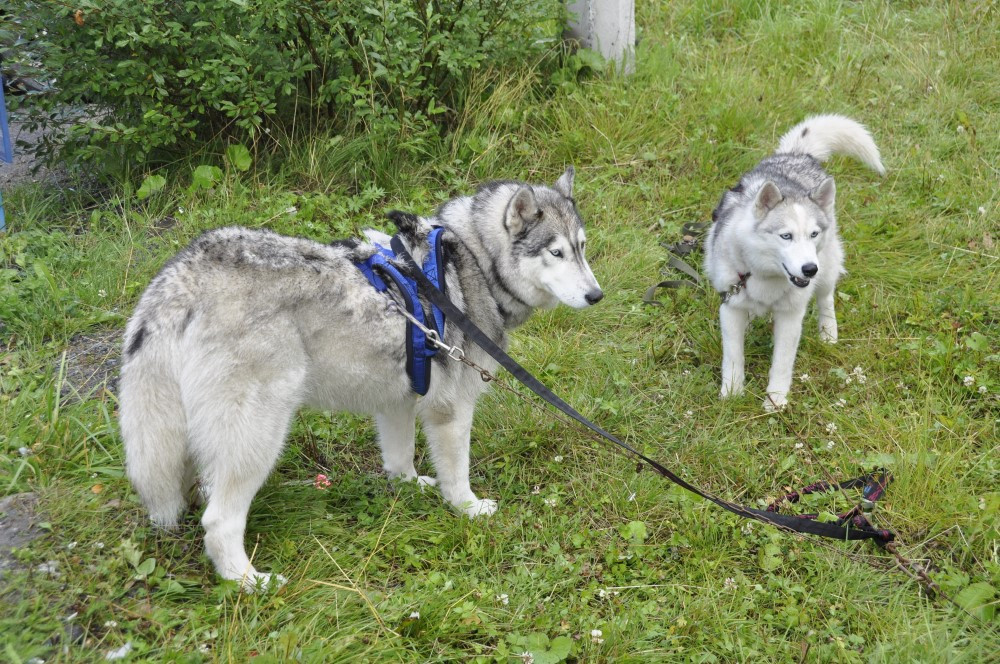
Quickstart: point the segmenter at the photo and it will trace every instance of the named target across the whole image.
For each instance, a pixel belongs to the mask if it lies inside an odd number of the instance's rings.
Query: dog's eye
[[[563,254],[561,250],[557,249],[552,249],[554,250],[550,250],[551,255],[552,255],[557,258],[561,258]]]
[[[816,230],[811,233],[811,237],[814,238],[818,237],[818,236],[820,233],[820,231]]]
[[[792,238],[792,234],[790,233],[784,233],[779,236],[782,239],[787,240],[791,240]]]

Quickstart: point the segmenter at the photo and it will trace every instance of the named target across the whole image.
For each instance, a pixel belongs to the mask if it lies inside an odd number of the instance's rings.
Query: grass
[[[0,649],[10,661],[97,661],[128,641],[133,661],[514,661],[531,651],[535,661],[747,661],[898,662],[996,661],[1000,523],[998,259],[1000,92],[1000,13],[994,3],[682,1],[638,4],[641,43],[637,72],[545,87],[534,73],[484,75],[454,133],[442,139],[388,146],[358,138],[321,136],[289,143],[285,152],[246,174],[230,169],[212,191],[187,192],[190,170],[171,169],[166,189],[141,202],[125,184],[96,201],[71,192],[28,187],[4,193],[10,233],[0,237],[0,336],[0,492],[37,492],[46,535],[16,553],[20,565],[0,582]],[[280,592],[249,597],[218,581],[204,556],[196,514],[174,535],[152,531],[123,474],[113,393],[100,387],[73,396],[64,351],[86,335],[120,328],[144,286],[167,258],[203,229],[236,222],[324,239],[355,234],[394,206],[427,214],[441,201],[498,176],[553,181],[569,162],[577,166],[577,197],[589,226],[590,261],[608,296],[593,310],[542,312],[513,336],[512,353],[577,408],[705,488],[754,506],[831,473],[842,478],[879,464],[891,467],[897,477],[877,511],[877,522],[898,532],[905,555],[930,564],[935,581],[966,609],[929,597],[874,546],[796,538],[721,512],[499,390],[482,399],[473,432],[474,488],[502,505],[494,518],[475,522],[453,515],[434,492],[390,488],[382,477],[372,425],[363,418],[303,411],[296,420],[285,456],[254,502],[246,541],[259,569],[281,571],[290,581]],[[677,242],[683,222],[706,219],[722,191],[773,148],[784,129],[815,112],[844,112],[868,125],[890,171],[882,180],[849,159],[832,160],[848,272],[838,295],[841,342],[832,348],[819,343],[811,316],[800,348],[787,426],[759,407],[769,364],[770,334],[760,321],[748,337],[748,396],[723,403],[717,397],[720,349],[715,296],[706,288],[671,292],[657,308],[640,302],[666,260],[659,241]],[[806,507],[832,510],[842,506],[835,497],[817,496]],[[337,479],[326,491],[311,486],[318,471]],[[796,449],[795,429],[812,450]],[[38,570],[54,560],[57,576]]]

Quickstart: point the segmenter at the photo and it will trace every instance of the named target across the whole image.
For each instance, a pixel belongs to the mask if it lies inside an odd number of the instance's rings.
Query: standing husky
[[[751,318],[771,312],[774,320],[774,350],[764,407],[769,410],[786,405],[806,307],[814,292],[817,297],[820,339],[830,343],[837,341],[837,325],[834,307],[834,289],[843,269],[843,252],[835,221],[835,183],[819,164],[836,152],[855,157],[880,174],[885,175],[878,148],[861,124],[840,115],[813,116],[793,128],[780,140],[777,152],[742,177],[737,185],[725,193],[713,214],[713,225],[706,240],[705,269],[714,288],[723,295],[720,311],[723,351],[721,396],[742,393],[744,386],[744,334]]]
[[[474,406],[485,385],[477,371],[448,359],[444,351],[435,355],[429,392],[418,399],[406,374],[406,321],[384,293],[377,292],[355,264],[376,252],[372,244],[350,240],[327,245],[259,230],[230,227],[204,233],[168,262],[148,286],[126,328],[121,386],[120,421],[128,475],[157,526],[175,527],[197,478],[207,502],[202,520],[206,551],[222,578],[241,579],[246,589],[269,583],[272,575],[256,572],[243,546],[249,505],[280,456],[292,417],[301,405],[374,414],[387,476],[439,486],[444,499],[468,516],[491,515],[497,508],[496,501],[478,498],[469,485],[469,447]],[[449,297],[476,325],[503,346],[508,331],[524,322],[535,308],[551,308],[561,302],[582,309],[604,296],[584,256],[585,232],[572,195],[572,167],[551,187],[496,181],[482,186],[474,196],[457,198],[443,205],[431,220],[399,212],[391,213],[406,248],[420,265],[428,253],[426,239],[433,224],[444,227],[445,275]],[[415,418],[420,417],[438,478],[418,477],[414,467]],[[464,343],[463,334],[448,320],[444,337],[449,344],[462,346],[471,361],[491,369],[497,364],[476,346]]]

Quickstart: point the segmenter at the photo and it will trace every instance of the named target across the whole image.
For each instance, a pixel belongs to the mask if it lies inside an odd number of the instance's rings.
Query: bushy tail
[[[187,503],[188,478],[187,425],[179,388],[175,380],[156,363],[155,350],[148,341],[137,354],[125,361],[120,382],[119,422],[123,439],[127,474],[147,509],[154,524],[168,528],[175,526]]]
[[[832,154],[842,154],[856,158],[881,175],[885,175],[885,169],[880,159],[880,153],[871,136],[864,126],[857,122],[844,116],[833,114],[811,116],[794,127],[780,139],[778,153],[790,153],[807,154],[824,163]]]

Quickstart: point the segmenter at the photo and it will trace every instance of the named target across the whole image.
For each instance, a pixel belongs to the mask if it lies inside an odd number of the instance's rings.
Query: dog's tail
[[[175,526],[187,503],[189,464],[187,445],[187,424],[179,386],[175,378],[165,365],[161,341],[138,320],[131,320],[126,331],[124,358],[119,388],[119,420],[124,446],[127,475],[148,510],[153,524],[167,528]]]
[[[881,175],[885,175],[885,169],[881,161],[879,150],[870,134],[863,125],[849,118],[834,114],[811,116],[794,127],[781,138],[777,153],[807,154],[824,163],[832,154],[842,154],[856,158]]]

